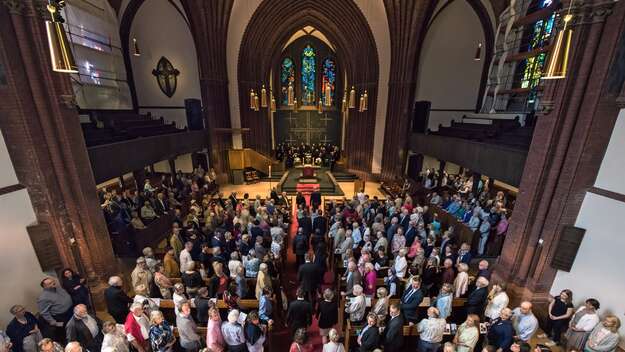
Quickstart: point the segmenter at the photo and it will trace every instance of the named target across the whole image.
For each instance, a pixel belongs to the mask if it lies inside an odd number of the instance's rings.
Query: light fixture
[[[259,111],[259,98],[257,94],[255,94],[254,99],[254,111]]]
[[[365,99],[364,100],[364,95],[361,94],[360,98],[359,99],[359,106],[358,110],[359,112],[363,112],[365,111],[364,107],[364,103]]]
[[[477,47],[476,50],[474,58],[475,61],[480,61],[481,59],[482,44],[483,43],[479,42]]]
[[[331,87],[329,82],[325,84],[325,106],[330,107],[332,104],[332,92]]]
[[[271,112],[275,112],[276,110],[276,101],[272,94],[271,93],[270,91],[271,101],[270,106],[270,110]]]
[[[366,89],[364,92],[363,99],[364,97],[363,110],[363,111],[367,111],[368,109],[368,94]]]
[[[133,56],[137,56],[135,57],[141,56],[141,53],[139,48],[138,43],[136,38],[133,38]]]
[[[266,90],[265,85],[262,85],[261,94],[261,107],[265,108],[268,107],[267,91]]]
[[[75,62],[65,30],[63,26],[64,20],[61,16],[59,11],[64,6],[64,2],[60,3],[57,1],[52,1],[46,6],[51,16],[51,21],[46,21],[46,28],[52,66],[53,71],[68,73],[78,73],[78,67]]]
[[[318,101],[317,108],[318,114],[322,114],[323,112],[323,105],[322,100],[320,97]]]
[[[293,108],[293,112],[298,112],[298,105],[297,100],[295,97],[293,100],[293,105],[292,103]]]
[[[572,30],[568,26],[573,16],[570,13],[570,6],[569,11],[564,17],[564,26],[557,34],[556,39],[549,57],[548,63],[544,74],[540,79],[561,79],[566,77],[569,55],[570,47],[572,36]]]
[[[250,92],[250,105],[249,105],[251,110],[255,110],[255,97],[256,95],[253,89],[251,89]]]
[[[343,113],[347,112],[348,111],[347,96],[346,98],[347,92],[345,92],[344,96],[343,96],[341,108]]]
[[[290,81],[287,89],[287,105],[289,106],[293,106],[296,100],[294,97],[294,91],[292,83]]]
[[[352,86],[349,96],[349,99],[348,104],[349,108],[355,108],[356,102],[356,95],[355,88],[356,87]]]

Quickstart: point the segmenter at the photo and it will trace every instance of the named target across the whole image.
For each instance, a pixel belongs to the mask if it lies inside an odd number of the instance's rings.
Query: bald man
[[[525,301],[520,304],[520,306],[515,309],[514,308],[512,320],[514,328],[515,328],[516,336],[518,339],[524,342],[528,342],[538,329],[538,320],[534,315],[532,311],[532,303]]]

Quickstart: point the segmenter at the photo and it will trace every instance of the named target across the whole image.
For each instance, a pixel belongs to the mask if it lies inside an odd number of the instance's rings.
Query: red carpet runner
[[[289,238],[287,252],[286,264],[284,268],[282,283],[288,297],[289,302],[295,299],[295,292],[298,286],[296,262],[295,256],[292,250],[292,244],[298,228],[297,219],[297,209],[295,203],[295,196],[290,198],[293,205],[292,212],[292,223],[289,229]],[[271,340],[272,342],[271,351],[289,351],[290,344],[292,343],[292,337],[288,328],[284,327],[283,320],[277,324],[275,329],[272,333]],[[315,351],[322,351],[322,342],[317,324],[317,320],[313,317],[313,322],[311,326],[308,330],[308,344],[312,344]],[[310,194],[315,187],[319,188],[319,184],[298,184],[297,188],[305,197],[308,205],[310,198]],[[287,317],[285,312],[284,317]]]

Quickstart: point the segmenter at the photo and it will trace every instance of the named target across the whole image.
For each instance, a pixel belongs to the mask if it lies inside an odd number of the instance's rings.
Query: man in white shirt
[[[188,268],[189,263],[193,261],[191,254],[191,251],[193,247],[193,243],[191,242],[187,242],[185,243],[185,247],[180,253],[180,273],[184,273]]]
[[[434,307],[430,307],[427,312],[428,318],[423,320],[417,325],[417,329],[420,339],[418,347],[418,352],[434,352],[439,351],[446,325],[445,319],[439,318],[439,313],[438,309]]]

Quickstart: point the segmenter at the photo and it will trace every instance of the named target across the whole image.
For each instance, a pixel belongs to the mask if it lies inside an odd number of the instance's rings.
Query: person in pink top
[[[409,250],[408,254],[406,256],[408,260],[411,260],[417,255],[418,251],[421,247],[421,243],[417,238],[410,247]]]
[[[365,295],[371,296],[375,294],[376,290],[376,280],[377,276],[376,272],[372,263],[369,262],[365,264],[364,277],[363,276],[364,282],[364,290]]]
[[[215,307],[209,309],[209,320],[207,326],[207,332],[206,343],[207,347],[210,351],[217,352],[224,352],[224,345],[225,345],[221,330],[221,323],[222,323],[219,312]]]

